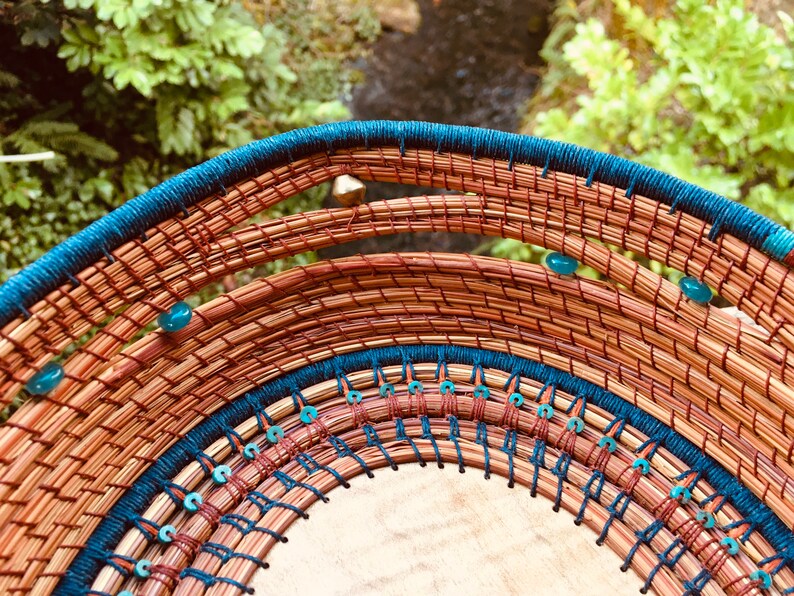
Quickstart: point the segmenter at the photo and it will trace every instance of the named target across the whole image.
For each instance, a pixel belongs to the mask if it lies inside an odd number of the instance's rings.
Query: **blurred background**
[[[794,0],[720,1],[681,0],[339,0],[0,0],[0,281],[103,214],[176,173],[231,148],[289,129],[342,119],[415,119],[495,128],[559,139],[621,155],[663,170],[744,203],[791,228],[794,224]],[[394,240],[378,239],[377,249],[466,250],[537,262],[543,250],[522,243],[445,235]],[[278,207],[280,213],[330,204],[325,186]],[[368,199],[402,195],[404,189],[371,184]],[[15,155],[53,151],[54,157],[40,161],[11,161]],[[274,271],[293,263],[277,263],[265,270],[239,274],[243,277]],[[661,274],[674,275],[657,263],[644,263]],[[227,289],[247,280],[231,278],[223,281]],[[315,254],[296,258],[307,263]]]

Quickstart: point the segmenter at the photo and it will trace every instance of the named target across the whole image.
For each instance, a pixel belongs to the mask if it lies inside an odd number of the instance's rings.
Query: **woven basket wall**
[[[196,167],[131,201],[61,245],[0,287],[0,401],[12,414],[0,428],[0,593],[119,594],[244,594],[272,548],[311,505],[356,476],[409,462],[471,470],[544,499],[624,560],[646,582],[640,588],[661,594],[794,593],[794,322],[794,234],[740,205],[638,164],[572,146],[486,130],[408,122],[353,122],[296,131],[243,147]],[[429,231],[511,238],[548,248],[602,274],[597,281],[558,268],[480,256],[424,252],[371,254],[318,262],[259,279],[198,306],[198,291],[226,276],[286,257],[370,237]],[[252,218],[293,195],[341,176],[443,189],[436,194],[381,200],[256,222]],[[624,256],[620,249],[642,255],[687,275],[687,291]],[[749,318],[742,319],[697,297],[706,286]]]

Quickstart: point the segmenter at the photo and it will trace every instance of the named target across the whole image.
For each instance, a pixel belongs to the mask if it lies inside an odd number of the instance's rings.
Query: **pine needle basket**
[[[793,594],[794,579],[794,233],[736,203],[647,167],[571,145],[487,130],[414,122],[373,121],[330,124],[276,136],[221,155],[134,199],[49,252],[0,287],[0,399],[4,408],[22,403],[0,428],[0,592],[8,594],[249,594],[252,575],[267,565],[267,555],[311,505],[354,477],[408,462],[475,470],[543,498],[617,554],[644,579],[640,590],[664,594]],[[278,259],[370,237],[429,231],[511,238],[559,252],[546,266],[481,256],[427,252],[371,254],[315,262],[250,282],[192,310],[184,301],[212,282]],[[250,221],[287,197],[342,176],[444,189],[440,192]],[[629,259],[621,248],[685,273],[688,291]],[[754,321],[749,323],[708,303],[707,287]],[[559,269],[586,265],[603,275],[598,281]]]

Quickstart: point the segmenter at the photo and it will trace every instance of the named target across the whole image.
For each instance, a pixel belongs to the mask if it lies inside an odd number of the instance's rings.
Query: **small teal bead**
[[[556,273],[563,275],[569,275],[574,273],[578,268],[579,264],[577,260],[571,257],[562,254],[558,252],[551,252],[546,257],[546,263],[547,267]]]
[[[697,521],[701,523],[705,529],[709,529],[713,528],[716,522],[715,517],[712,512],[705,510],[699,510],[696,516]]]
[[[475,387],[473,391],[474,398],[488,399],[490,395],[490,390],[484,385],[480,384]]]
[[[570,418],[566,424],[566,429],[570,431],[573,430],[577,435],[583,431],[585,424],[583,420],[580,417],[577,416]]]
[[[679,281],[679,286],[684,294],[693,301],[702,304],[708,304],[712,298],[712,293],[710,289],[706,284],[699,281],[695,278],[690,276],[684,276]]]
[[[738,553],[740,549],[738,542],[732,537],[726,536],[720,542],[720,544],[726,547],[729,554],[734,555]]]
[[[136,564],[134,568],[134,573],[136,577],[141,578],[148,578],[151,574],[150,568],[151,564],[151,561],[144,559],[140,559]]]
[[[547,420],[552,418],[554,411],[553,407],[549,404],[542,404],[538,406],[537,413],[538,416],[547,419]]]
[[[646,475],[650,470],[650,465],[649,461],[643,458],[636,458],[632,465],[633,469],[638,469],[642,475]]]
[[[760,587],[765,590],[770,588],[772,584],[772,579],[769,573],[763,570],[759,569],[750,574],[749,578],[753,581],[761,581]]]
[[[346,396],[346,399],[348,404],[360,403],[363,398],[361,392],[354,390],[349,390]]]
[[[160,327],[167,332],[175,332],[180,330],[187,326],[192,317],[192,309],[186,302],[180,301],[173,305],[169,311],[161,314],[157,317],[157,322]]]
[[[303,423],[308,424],[312,423],[313,421],[317,419],[318,413],[317,409],[313,406],[308,405],[303,407],[300,413],[300,419]]]
[[[408,390],[411,395],[415,395],[417,392],[421,394],[424,390],[423,384],[418,381],[412,381],[408,386]]]
[[[275,444],[279,442],[283,438],[285,434],[283,428],[277,425],[274,425],[269,428],[266,433],[267,440],[271,443]]]
[[[598,445],[600,448],[606,447],[609,453],[614,453],[617,448],[617,444],[613,437],[605,436],[599,440]]]
[[[173,538],[176,534],[176,528],[171,525],[165,525],[160,527],[157,537],[161,543],[168,543],[172,542]]]
[[[512,393],[509,397],[509,402],[517,408],[521,407],[524,403],[524,398],[522,394],[515,392],[517,393]]]
[[[118,593],[117,596],[134,596],[134,595],[131,591],[127,590],[125,590],[123,591]]]
[[[391,383],[383,383],[379,388],[379,394],[383,397],[387,397],[387,395],[395,393],[395,386]]]
[[[253,460],[256,456],[256,455],[260,453],[260,449],[258,445],[254,443],[248,443],[243,450],[243,457],[247,460]]]
[[[34,374],[25,386],[26,391],[34,395],[42,395],[47,393],[56,387],[64,377],[64,370],[62,366],[55,362],[48,362],[43,366],[41,370]]]
[[[440,393],[445,394],[449,393],[454,394],[456,389],[455,385],[452,381],[446,380],[440,384],[439,389]]]
[[[200,506],[203,502],[203,499],[199,493],[191,492],[186,495],[183,501],[183,505],[184,509],[190,512],[194,512],[198,511]]]
[[[232,475],[232,469],[227,465],[218,465],[212,472],[212,480],[217,484],[226,484],[228,477]]]
[[[691,493],[688,488],[679,485],[674,487],[670,491],[669,496],[673,499],[679,500],[683,505],[689,502],[691,498]]]

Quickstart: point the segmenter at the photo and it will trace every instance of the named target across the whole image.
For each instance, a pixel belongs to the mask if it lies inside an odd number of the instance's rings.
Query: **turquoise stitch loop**
[[[558,252],[551,252],[546,257],[545,261],[548,268],[561,275],[569,275],[574,273],[578,268],[579,264],[577,260],[571,257],[562,254]]]
[[[447,380],[441,383],[439,387],[439,392],[443,394],[454,394],[456,390],[455,384],[451,381]]]
[[[349,390],[346,396],[347,403],[351,405],[355,403],[361,403],[363,397],[360,391],[353,390]]]
[[[709,287],[704,283],[691,276],[684,276],[679,281],[679,286],[684,294],[691,300],[700,304],[708,304],[712,298],[712,293]]]
[[[395,386],[391,383],[385,383],[379,386],[379,393],[381,397],[387,397],[389,394],[394,395],[395,393]]]
[[[769,573],[763,570],[759,569],[752,572],[749,576],[751,580],[756,581],[760,580],[761,582],[760,588],[765,590],[770,588],[772,584],[772,579]]]
[[[614,453],[617,448],[617,444],[613,437],[605,436],[599,440],[598,445],[600,448],[606,447],[609,453]]]
[[[704,528],[709,529],[713,528],[716,523],[715,515],[711,512],[706,510],[699,510],[695,518],[702,524]]]
[[[411,395],[415,395],[417,392],[422,393],[424,390],[423,384],[420,382],[415,380],[408,384],[408,390]]]
[[[189,512],[193,513],[199,510],[200,506],[203,502],[203,498],[200,494],[195,492],[191,492],[186,495],[183,501],[183,508]]]
[[[273,444],[277,444],[280,440],[284,438],[285,434],[284,430],[279,425],[273,425],[267,430],[266,435],[268,441]]]
[[[490,396],[490,390],[484,385],[480,384],[475,387],[473,391],[473,395],[475,398],[488,399]]]
[[[649,461],[643,458],[636,458],[632,465],[633,469],[638,469],[642,475],[646,475],[650,470],[650,465]]]
[[[181,301],[174,304],[168,312],[163,313],[158,316],[157,321],[158,325],[166,332],[175,332],[180,330],[187,326],[192,317],[192,309],[186,302]]]
[[[173,541],[173,537],[176,533],[176,528],[171,525],[165,525],[160,527],[157,536],[159,542],[164,543],[169,543]]]
[[[569,419],[566,424],[566,429],[570,431],[573,430],[577,435],[583,431],[585,424],[582,418],[575,416]]]
[[[254,443],[248,443],[243,450],[243,457],[247,460],[253,460],[260,451],[259,446]]]
[[[52,361],[45,364],[42,369],[32,376],[25,386],[26,390],[33,395],[44,395],[56,387],[64,377],[65,373],[62,365]]]
[[[691,493],[688,488],[679,485],[672,488],[669,493],[670,498],[677,500],[681,503],[685,504],[689,502],[691,498]]]
[[[300,420],[305,424],[309,424],[316,420],[318,416],[318,410],[313,406],[308,405],[303,407],[300,413]]]
[[[524,398],[522,394],[515,392],[517,393],[512,393],[509,397],[509,402],[517,408],[520,408],[524,403]]]
[[[720,542],[720,544],[726,547],[729,554],[731,555],[735,555],[739,552],[740,548],[738,542],[733,538],[729,536],[725,536]]]
[[[553,407],[548,404],[540,404],[537,409],[537,415],[548,420],[552,418],[554,411]]]
[[[221,485],[227,482],[228,477],[232,475],[232,469],[227,465],[219,465],[213,470],[212,475],[212,480],[217,484]]]
[[[142,579],[151,576],[150,566],[151,568],[151,561],[144,559],[140,559],[136,564],[134,568],[134,572],[135,576]]]

